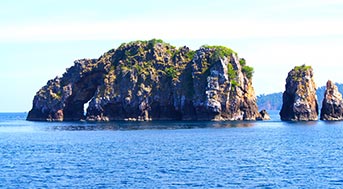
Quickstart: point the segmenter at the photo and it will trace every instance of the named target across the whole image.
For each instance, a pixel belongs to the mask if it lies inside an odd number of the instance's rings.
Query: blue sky
[[[8,112],[27,111],[31,109],[33,97],[39,88],[46,84],[49,79],[62,75],[66,68],[72,66],[74,60],[82,58],[97,58],[110,49],[118,47],[121,43],[139,39],[143,40],[158,38],[177,46],[186,45],[195,49],[204,44],[215,45],[225,45],[235,50],[240,56],[245,58],[248,64],[255,68],[253,83],[257,94],[279,92],[284,90],[285,79],[289,70],[297,65],[306,64],[313,66],[317,86],[325,85],[328,79],[338,82],[343,83],[343,26],[343,0],[291,0],[285,1],[263,0],[194,0],[184,1],[176,0],[172,1],[150,0],[143,1],[87,0],[32,0],[28,1],[10,0],[2,0],[0,4],[0,57],[1,61],[0,80],[0,112]]]

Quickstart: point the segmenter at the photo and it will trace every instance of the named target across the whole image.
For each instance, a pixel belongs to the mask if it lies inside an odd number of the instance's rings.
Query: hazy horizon
[[[102,0],[96,1],[36,0],[25,2],[15,1],[0,2],[0,55],[2,67],[0,71],[0,112],[26,112],[30,110],[35,93],[51,79],[64,73],[67,68],[72,66],[74,60],[85,58],[97,58],[112,48],[117,48],[121,43],[137,40],[148,40],[154,38],[158,38],[178,47],[186,45],[195,50],[205,44],[226,46],[236,51],[241,58],[245,58],[248,64],[254,68],[253,84],[257,95],[284,91],[285,80],[289,71],[295,66],[304,64],[313,66],[315,80],[318,87],[324,86],[328,79],[338,83],[342,83],[341,70],[343,70],[343,29],[341,25],[343,21],[343,1],[339,0],[326,1],[322,0],[293,0],[285,2],[278,2],[269,0],[255,1],[250,0],[172,1],[164,1],[150,0],[142,2],[130,1],[112,1]]]

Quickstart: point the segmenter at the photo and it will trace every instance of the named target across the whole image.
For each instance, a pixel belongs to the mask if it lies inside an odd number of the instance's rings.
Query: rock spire
[[[343,104],[342,95],[338,90],[337,86],[331,81],[329,79],[326,84],[326,89],[323,100],[322,105],[320,117],[321,120],[343,120]]]
[[[286,121],[309,121],[318,119],[318,108],[316,92],[316,86],[313,77],[313,70],[311,66],[301,65],[303,66],[297,66],[289,72],[286,81],[285,90],[283,94],[283,104],[280,113],[281,120]]]

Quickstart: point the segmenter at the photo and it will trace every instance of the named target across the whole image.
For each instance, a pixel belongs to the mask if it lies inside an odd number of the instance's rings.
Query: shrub
[[[242,57],[239,61],[239,62],[241,66],[245,66],[246,64],[246,60],[243,58]]]
[[[174,79],[175,78],[179,75],[178,74],[177,70],[173,67],[168,67],[170,68],[166,68],[165,71],[166,75],[169,77]]]
[[[298,72],[301,71],[305,71],[312,68],[310,67],[312,66],[307,66],[304,64],[300,66],[296,66],[294,67],[294,71]]]
[[[233,64],[229,64],[227,65],[228,71],[228,76],[230,80],[235,80],[237,76],[237,74],[232,65]]]
[[[234,54],[238,54],[236,52],[229,48],[224,46],[214,46],[204,45],[202,46],[203,48],[214,49],[214,53],[212,57],[215,61],[219,60],[220,58],[227,57],[234,53]]]
[[[307,70],[312,68],[311,66],[307,66],[304,64],[300,66],[295,66],[293,70],[292,71],[292,79],[297,81],[301,81],[302,78]]]
[[[251,79],[253,75],[254,71],[253,67],[248,66],[244,65],[242,68],[242,72],[249,78],[247,79]]]
[[[194,58],[195,52],[196,51],[189,50],[191,51],[187,52],[186,57],[191,60]]]
[[[160,43],[164,44],[164,41],[161,39],[152,39],[148,41],[148,48],[153,48],[156,44]]]
[[[235,90],[236,87],[239,86],[238,82],[235,80],[231,80],[231,86],[232,84],[231,89],[231,90]]]

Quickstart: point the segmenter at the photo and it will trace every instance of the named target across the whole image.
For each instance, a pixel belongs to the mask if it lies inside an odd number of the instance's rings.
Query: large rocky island
[[[223,46],[203,46],[195,52],[187,47],[177,48],[160,40],[153,40],[147,41],[137,41],[123,44],[116,49],[110,50],[97,59],[83,59],[75,61],[73,66],[68,69],[62,76],[51,80],[37,92],[34,98],[32,110],[28,114],[27,120],[44,121],[76,121],[80,120],[99,121],[126,120],[252,120],[261,119],[256,103],[256,98],[252,84],[253,68],[246,65],[245,59],[239,59],[236,52]],[[90,103],[85,114],[84,110],[85,103]]]

